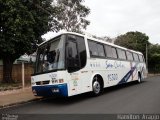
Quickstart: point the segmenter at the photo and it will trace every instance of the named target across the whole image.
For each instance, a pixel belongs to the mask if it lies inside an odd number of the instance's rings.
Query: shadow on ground
[[[136,82],[138,81],[136,81],[128,83],[115,86],[109,87],[104,89],[103,93],[99,96],[96,97],[92,96],[91,92],[81,94],[73,96],[66,98],[62,97],[56,98],[50,97],[52,98],[46,98],[41,100],[42,103],[52,104],[63,105],[67,105],[76,103],[84,101],[88,99],[97,99],[95,98],[100,97],[107,94],[117,91],[121,89],[123,89],[133,86],[137,85],[141,85],[145,83],[146,82],[148,81],[144,81],[139,84],[139,83]]]

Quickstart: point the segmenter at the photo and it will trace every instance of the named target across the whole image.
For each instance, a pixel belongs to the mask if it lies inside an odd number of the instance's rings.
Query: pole
[[[22,62],[22,88],[23,90],[25,85],[24,80],[24,62]]]
[[[148,46],[146,42],[146,67],[148,73]]]

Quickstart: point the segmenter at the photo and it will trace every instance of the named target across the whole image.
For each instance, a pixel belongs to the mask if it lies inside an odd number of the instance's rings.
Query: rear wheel
[[[138,83],[141,83],[142,82],[142,78],[141,73],[138,73]]]
[[[101,94],[103,89],[103,87],[101,81],[96,77],[95,77],[92,84],[92,90],[93,88],[92,92],[94,96],[97,96]]]

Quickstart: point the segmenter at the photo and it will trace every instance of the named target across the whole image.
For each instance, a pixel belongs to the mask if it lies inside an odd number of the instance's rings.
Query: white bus
[[[137,80],[139,82],[146,77],[147,77],[147,73],[146,66],[143,55],[141,52],[134,51],[120,46],[90,37],[76,33],[70,32],[64,32],[51,39],[40,44],[37,51],[37,55],[35,69],[34,73],[31,78],[32,89],[34,96],[65,96],[63,97],[71,96],[87,92],[92,92],[96,96],[102,93],[103,89],[110,86],[113,86]]]

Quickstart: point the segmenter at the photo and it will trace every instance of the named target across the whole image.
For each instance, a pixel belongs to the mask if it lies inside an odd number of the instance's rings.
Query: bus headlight
[[[32,85],[35,85],[35,82],[31,82]]]
[[[35,85],[35,83],[34,78],[31,78],[31,84],[34,85]]]

